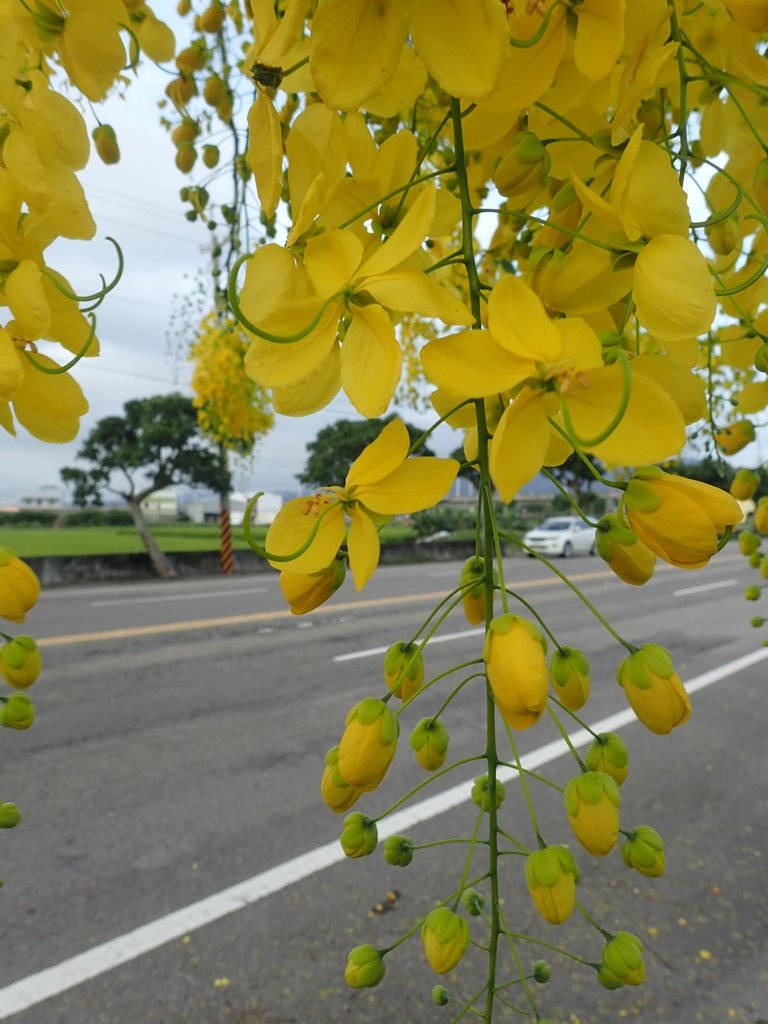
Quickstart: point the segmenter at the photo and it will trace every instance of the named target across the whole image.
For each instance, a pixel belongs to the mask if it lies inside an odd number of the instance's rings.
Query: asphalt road
[[[422,850],[406,870],[386,866],[380,851],[365,860],[337,862],[340,821],[319,801],[318,788],[325,750],[338,740],[347,708],[366,695],[382,695],[381,654],[365,653],[410,636],[458,575],[457,564],[381,568],[361,597],[348,585],[309,619],[289,616],[273,575],[49,590],[23,627],[40,639],[46,667],[33,692],[39,719],[28,733],[3,733],[0,795],[23,808],[22,826],[0,835],[0,1019],[19,1024],[290,1024],[448,1022],[452,1009],[433,1007],[429,994],[437,979],[424,964],[418,935],[389,958],[387,976],[379,989],[351,992],[342,979],[347,950],[358,943],[390,944],[458,883],[466,846]],[[649,977],[643,987],[605,993],[590,971],[553,955],[554,980],[535,993],[542,1015],[571,1024],[608,1024],[625,1019],[651,1024],[755,1024],[768,1021],[768,898],[765,885],[768,791],[764,768],[768,660],[734,671],[730,663],[761,648],[741,591],[752,579],[741,558],[729,551],[693,575],[662,567],[646,588],[626,588],[594,557],[558,563],[627,640],[667,646],[683,679],[695,681],[723,665],[722,677],[694,694],[692,720],[670,737],[655,737],[634,721],[621,729],[631,751],[631,776],[623,788],[622,824],[653,824],[667,843],[667,874],[653,881],[626,870],[618,851],[598,864],[579,851],[581,901],[606,928],[631,930],[645,942]],[[509,583],[540,612],[562,643],[583,648],[592,662],[593,697],[582,716],[591,724],[627,707],[613,674],[624,650],[566,587],[531,560],[509,562]],[[582,918],[555,930],[537,921],[515,859],[503,872],[505,908],[516,928],[599,960],[600,938]],[[415,720],[434,711],[448,691],[438,686],[406,713],[398,756],[382,788],[356,807],[378,815],[421,778],[406,739]],[[454,757],[478,753],[484,736],[483,696],[477,683],[466,686],[445,717]],[[438,636],[459,635],[428,648],[428,675],[479,655],[481,641],[457,612],[442,625]],[[471,834],[476,809],[465,802],[408,830],[418,843]],[[571,838],[558,793],[540,785],[533,791],[542,830],[551,842]],[[532,837],[518,783],[512,783],[504,807],[512,830],[530,844]],[[448,986],[458,993],[471,991],[482,957],[473,950]],[[520,751],[533,751],[558,738],[551,722],[519,735]],[[427,787],[416,802],[478,774],[469,765]],[[563,755],[539,770],[560,784],[576,772],[573,760]],[[527,963],[542,953],[527,943],[520,952]]]

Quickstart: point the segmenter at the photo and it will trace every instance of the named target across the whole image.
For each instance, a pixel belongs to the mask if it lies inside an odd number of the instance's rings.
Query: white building
[[[20,495],[18,505],[21,510],[35,509],[58,510],[64,508],[65,498],[64,490],[56,485],[47,484],[42,486],[37,490]]]
[[[148,520],[155,521],[177,520],[179,511],[177,496],[175,489],[168,488],[157,491],[150,495],[141,502],[141,508]]]
[[[198,523],[218,521],[220,510],[220,498],[212,495],[184,503],[181,509],[192,522]],[[251,521],[256,525],[267,525],[272,523],[283,503],[282,497],[275,493],[265,492],[258,499]],[[230,496],[230,521],[233,526],[242,525],[247,504],[252,496],[239,492],[233,492]]]

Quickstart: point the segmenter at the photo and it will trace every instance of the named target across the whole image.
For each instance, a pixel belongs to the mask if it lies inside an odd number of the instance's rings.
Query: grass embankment
[[[133,527],[92,526],[53,528],[43,527],[18,527],[2,526],[0,530],[0,546],[9,548],[22,558],[60,556],[72,557],[88,555],[103,555],[139,553],[144,549]],[[151,524],[151,531],[164,552],[217,551],[219,546],[219,528],[217,524],[203,524]],[[387,526],[382,529],[381,541],[410,540],[416,538],[413,530],[398,526]],[[248,549],[240,528],[233,528],[233,545],[236,550]],[[253,534],[258,541],[264,541],[267,527],[254,527]]]

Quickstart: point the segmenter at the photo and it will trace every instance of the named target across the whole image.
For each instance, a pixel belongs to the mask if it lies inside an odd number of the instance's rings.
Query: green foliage
[[[133,505],[156,491],[175,484],[200,485],[219,491],[230,489],[229,473],[219,454],[206,447],[198,426],[196,413],[191,400],[179,394],[169,394],[125,402],[123,417],[111,416],[99,421],[82,444],[76,458],[91,464],[85,469],[66,467],[60,471],[62,479],[73,487],[75,503],[82,506],[101,504],[103,491],[111,491]]]
[[[374,419],[357,421],[341,420],[321,429],[314,440],[307,445],[308,458],[303,471],[296,478],[303,484],[315,487],[343,485],[351,464],[360,454],[364,448],[377,437],[385,425],[395,418],[394,414],[383,419]],[[405,423],[411,442],[415,442],[424,431]],[[434,455],[427,445],[422,445],[416,455]]]

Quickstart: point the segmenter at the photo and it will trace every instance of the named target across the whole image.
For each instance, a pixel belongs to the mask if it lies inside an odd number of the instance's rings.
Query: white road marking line
[[[159,594],[143,597],[112,599],[90,602],[90,607],[102,607],[131,604],[158,603],[172,603],[178,601],[247,595],[265,593],[268,588],[262,587],[233,590],[215,590],[203,592],[196,592],[187,594],[179,593],[171,593]]]
[[[734,579],[727,579],[729,580],[720,581],[677,590],[672,593],[676,597],[737,585],[739,580]]]
[[[372,656],[384,653],[390,648],[384,646],[356,651],[345,654],[334,656],[333,662],[344,662]],[[480,628],[448,634],[438,635],[430,638],[429,643],[430,646],[437,643],[468,637],[482,635],[484,632],[484,628]]]
[[[169,942],[254,903],[346,859],[337,839],[261,873],[247,880],[124,934],[51,967],[21,979],[0,990],[0,1021],[111,970]],[[468,800],[472,783],[468,780],[392,815],[378,827],[380,840],[399,834]],[[768,658],[768,649],[762,648],[693,678],[685,685],[689,693],[694,693]],[[522,756],[521,763],[524,769],[534,770],[559,758],[569,750],[563,739],[550,742]],[[626,709],[593,723],[591,728],[598,733],[616,730],[637,720],[631,709]],[[592,737],[589,731],[581,729],[569,735],[570,744],[577,749],[586,746]],[[499,778],[505,782],[515,778],[516,770],[500,769]]]
[[[306,629],[313,628],[314,624],[315,623],[311,622],[304,621],[296,624],[296,628],[301,629]]]
[[[272,627],[264,627],[257,630],[258,634],[269,634],[275,631]]]

